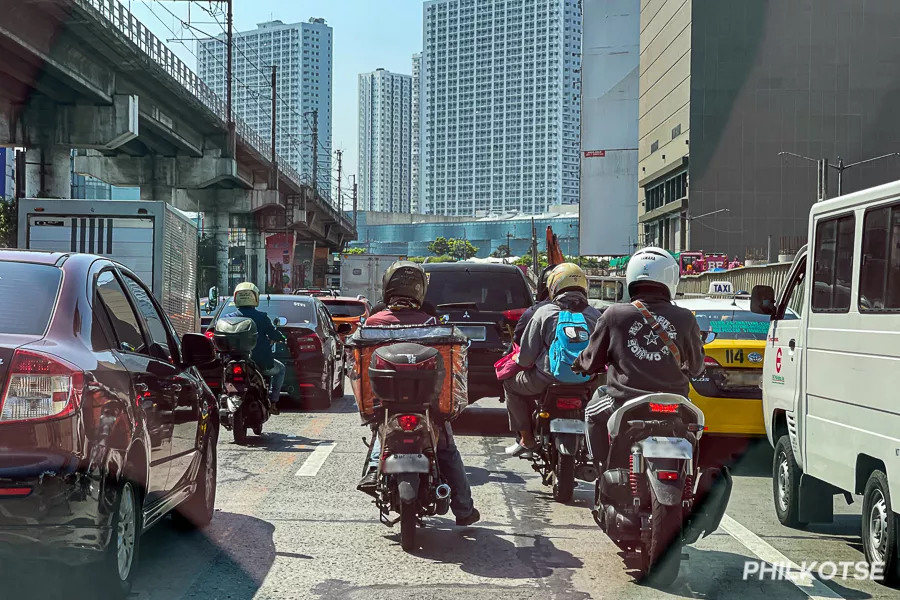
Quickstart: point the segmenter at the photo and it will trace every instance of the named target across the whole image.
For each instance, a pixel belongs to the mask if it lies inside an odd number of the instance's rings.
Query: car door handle
[[[794,351],[796,347],[796,341],[793,339],[791,339],[788,344],[791,351]]]

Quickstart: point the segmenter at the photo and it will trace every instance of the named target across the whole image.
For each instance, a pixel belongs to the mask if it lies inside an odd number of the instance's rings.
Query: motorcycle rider
[[[521,340],[528,323],[539,308],[550,302],[547,281],[551,272],[559,265],[552,265],[545,268],[540,275],[537,286],[536,303],[528,309],[526,311],[519,320],[514,331],[513,338],[514,343],[521,345]]]
[[[572,370],[590,374],[601,373],[607,367],[607,386],[598,390],[587,406],[585,416],[588,433],[588,448],[598,472],[602,472],[600,463],[607,460],[609,445],[607,422],[612,413],[629,400],[652,393],[671,393],[689,397],[689,377],[698,377],[703,373],[705,356],[700,329],[692,311],[673,305],[680,277],[679,265],[667,250],[648,246],[635,253],[630,259],[626,269],[626,283],[632,302],[616,304],[606,309],[593,332],[588,346],[575,361]],[[677,361],[660,334],[662,328],[677,349],[681,362]],[[636,305],[639,301],[648,310],[656,324],[652,327]]]
[[[271,347],[271,342],[286,342],[285,336],[277,330],[265,312],[258,310],[260,292],[256,285],[250,282],[242,282],[235,287],[233,298],[236,310],[224,316],[228,318],[248,318],[253,320],[257,328],[258,334],[256,345],[250,357],[257,366],[264,377],[270,378],[269,390],[270,412],[275,416],[281,413],[277,406],[285,376],[285,365],[274,358]]]
[[[397,261],[388,268],[383,277],[384,309],[374,314],[365,321],[362,327],[402,325],[425,325],[436,320],[435,315],[423,310],[427,286],[427,277],[421,265],[407,261]],[[451,426],[449,421],[438,422],[439,432],[436,456],[441,473],[451,489],[451,508],[458,526],[469,526],[480,520],[480,514],[474,505],[463,461],[456,445]],[[377,485],[377,470],[381,453],[380,439],[376,436],[370,452],[369,470],[357,486],[360,491],[373,494]]]
[[[519,355],[515,360],[523,369],[514,376],[503,381],[510,426],[510,430],[520,434],[521,439],[505,449],[506,454],[512,456],[525,456],[537,446],[532,427],[533,397],[538,396],[555,381],[550,365],[549,350],[557,336],[557,328],[560,312],[565,311],[583,314],[588,330],[592,331],[601,315],[600,311],[589,305],[587,297],[587,278],[580,267],[572,263],[563,263],[550,270],[547,281],[548,293],[551,301],[537,309],[527,324],[523,333]]]

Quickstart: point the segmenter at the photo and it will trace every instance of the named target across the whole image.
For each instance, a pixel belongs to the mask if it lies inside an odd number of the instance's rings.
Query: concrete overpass
[[[70,150],[78,149],[74,170],[114,185],[140,186],[142,199],[164,200],[184,210],[203,212],[216,229],[220,282],[223,286],[228,259],[228,230],[233,222],[251,217],[251,234],[258,241],[261,232],[294,230],[299,238],[337,251],[356,234],[352,223],[337,206],[313,191],[297,171],[278,158],[277,178],[272,169],[270,144],[235,115],[235,131],[229,136],[225,104],[168,47],[135,18],[119,0],[19,0],[3,3],[0,19],[0,145],[27,148],[26,193],[29,197],[69,197]],[[265,264],[262,243],[250,243],[257,248],[259,264]],[[260,268],[254,279],[264,283],[265,275]]]

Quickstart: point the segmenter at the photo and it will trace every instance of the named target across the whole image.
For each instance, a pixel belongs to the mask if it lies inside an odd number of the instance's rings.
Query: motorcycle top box
[[[372,393],[385,404],[415,405],[429,407],[439,399],[443,386],[446,371],[443,358],[437,349],[412,343],[399,343],[376,348],[369,365],[368,370]]]
[[[252,319],[241,317],[232,317],[216,320],[213,341],[220,352],[236,357],[243,356],[249,357],[257,343],[258,335],[256,324]]]

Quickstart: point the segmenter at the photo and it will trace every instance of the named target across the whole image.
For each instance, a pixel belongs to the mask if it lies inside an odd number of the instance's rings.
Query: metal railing
[[[743,291],[750,292],[755,285],[768,285],[779,291],[786,278],[792,263],[772,263],[771,264],[738,268],[717,272],[708,272],[697,275],[682,276],[679,284],[678,292],[688,294],[706,294],[709,290],[710,283],[714,281],[728,281],[732,283],[735,291]]]
[[[71,0],[77,5],[96,18],[98,22],[111,26],[126,37],[136,50],[143,53],[187,91],[195,97],[219,119],[223,128],[227,127],[227,108],[225,102],[164,43],[160,40],[144,25],[118,0]],[[238,116],[233,113],[232,117],[235,123],[235,132],[239,140],[254,149],[266,160],[271,151],[270,143]],[[301,190],[304,186],[301,175],[280,156],[276,153],[280,171]],[[320,196],[324,204],[334,218],[352,230],[354,224],[343,215],[334,200],[328,200]]]

